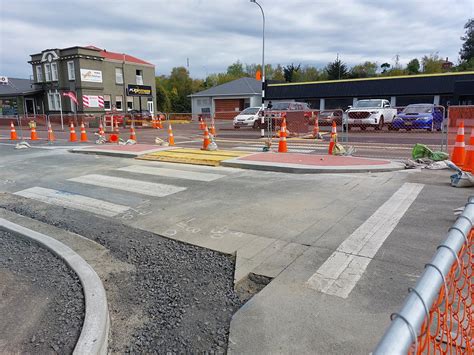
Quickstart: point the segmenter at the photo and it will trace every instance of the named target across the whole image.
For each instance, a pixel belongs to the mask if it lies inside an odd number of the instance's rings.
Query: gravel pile
[[[66,264],[49,251],[33,242],[0,229],[0,272],[6,279],[0,278],[0,306],[0,319],[11,324],[0,331],[0,352],[30,353],[43,354],[51,353],[68,354],[72,353],[81,331],[84,317],[84,298],[81,284],[76,274],[72,272]],[[16,308],[34,304],[34,312],[28,313]],[[3,343],[5,347],[1,351]]]
[[[12,195],[6,194],[0,197],[0,207],[73,232],[96,241],[110,250],[114,257],[135,266],[136,272],[124,272],[113,274],[108,280],[104,280],[112,317],[110,351],[117,353],[195,353],[199,352],[222,353],[226,351],[231,317],[242,304],[233,288],[233,281],[235,261],[229,256],[202,248],[174,241],[152,233],[136,229],[122,224],[116,220],[111,220],[83,212],[70,210],[37,202]],[[128,329],[129,333],[118,329]]]

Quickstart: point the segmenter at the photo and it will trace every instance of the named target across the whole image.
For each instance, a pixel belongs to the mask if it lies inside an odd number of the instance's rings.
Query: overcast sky
[[[202,78],[211,73],[225,71],[228,65],[238,60],[244,63],[261,63],[262,17],[259,8],[247,0],[26,0],[0,0],[0,75],[28,78],[31,73],[29,55],[50,48],[93,45],[111,51],[131,54],[155,64],[157,74],[168,74],[173,66],[186,66],[188,57],[191,76]],[[337,52],[345,63],[352,65],[366,60],[393,63],[398,53],[402,64],[413,58],[436,52],[456,63],[463,33],[463,26],[469,17],[474,17],[474,0],[259,0],[266,14],[266,63],[285,65],[291,63],[322,67],[336,58]]]

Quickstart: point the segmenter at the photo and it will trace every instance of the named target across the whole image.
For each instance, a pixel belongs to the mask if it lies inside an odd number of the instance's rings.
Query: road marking
[[[225,175],[216,174],[212,173],[206,173],[164,168],[160,167],[153,167],[138,165],[129,166],[117,169],[117,170],[121,171],[158,176],[170,177],[190,180],[203,181],[208,182],[216,180],[220,178],[225,177]]]
[[[306,283],[309,287],[318,291],[343,298],[347,298],[368,266],[370,262],[384,242],[394,229],[423,188],[424,184],[405,183],[370,217],[347,238]]]
[[[111,203],[77,194],[40,187],[33,187],[14,193],[17,195],[54,205],[75,209],[82,210],[109,217],[113,217],[129,210],[129,207]]]
[[[164,184],[147,182],[138,180],[102,175],[94,174],[68,179],[70,181],[108,188],[126,191],[156,197],[162,197],[186,190],[186,188],[177,186]]]

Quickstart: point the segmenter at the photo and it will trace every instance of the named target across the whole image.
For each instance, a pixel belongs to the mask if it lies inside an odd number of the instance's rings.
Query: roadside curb
[[[390,162],[389,164],[377,165],[331,166],[320,166],[296,164],[267,162],[259,161],[253,161],[234,159],[230,159],[221,162],[221,166],[245,169],[267,171],[280,172],[298,174],[311,174],[334,173],[356,173],[379,172],[389,172],[393,171],[404,170],[405,166],[400,163]]]
[[[70,149],[69,152],[74,153],[89,154],[109,156],[115,157],[128,158],[135,158],[142,155],[162,151],[177,149],[177,147],[158,147],[154,149],[151,149],[139,151],[124,151],[109,149],[99,149],[95,147],[86,147],[82,148],[78,148]],[[117,147],[116,145],[112,147]]]
[[[107,354],[108,346],[108,336],[110,323],[106,295],[102,282],[96,273],[88,263],[80,256],[70,248],[64,244],[44,234],[39,233],[4,219],[0,217],[0,227],[13,233],[19,234],[38,243],[52,252],[60,258],[76,273],[80,280],[83,288],[85,300],[85,316],[80,336],[76,344],[73,354]]]

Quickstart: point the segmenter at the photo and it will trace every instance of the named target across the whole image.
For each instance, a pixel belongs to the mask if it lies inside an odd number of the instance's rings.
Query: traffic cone
[[[208,147],[210,143],[209,131],[207,127],[208,126],[205,126],[203,142],[202,150],[207,150]]]
[[[454,147],[451,157],[451,161],[456,165],[461,168],[463,167],[466,156],[465,142],[464,139],[465,139],[464,134],[464,123],[465,122],[461,121],[458,127],[458,129]]]
[[[199,120],[199,129],[201,130],[205,130],[206,126],[202,117]]]
[[[463,170],[474,173],[474,128],[472,128],[470,137],[468,145],[466,148],[466,155],[464,163],[464,168]]]
[[[287,118],[283,117],[283,121],[281,125],[280,132],[280,138],[279,142],[278,151],[280,153],[284,153],[288,152],[287,146],[287,142],[286,138],[287,134],[286,129],[286,119]]]
[[[83,122],[81,122],[80,140],[82,142],[86,142],[88,141],[86,132],[85,127]]]
[[[69,141],[72,142],[76,142],[77,140],[77,138],[73,122],[71,120],[70,127],[70,137]]]
[[[169,134],[168,140],[169,146],[173,146],[175,145],[173,132],[172,129],[171,124],[169,124],[168,131],[168,136]]]
[[[11,121],[10,139],[11,140],[17,140],[17,135],[13,121]]]
[[[38,140],[38,138],[36,130],[36,126],[34,125],[32,125],[31,128],[31,133],[30,138],[33,142],[33,140]]]
[[[335,121],[333,121],[329,147],[328,148],[328,154],[331,155],[333,154],[333,150],[335,145],[337,141],[337,127]]]
[[[99,124],[99,136],[101,136],[101,137],[105,135],[104,129],[101,121]]]
[[[158,118],[154,117],[152,119],[152,127],[153,129],[157,129],[158,125],[157,123],[157,119]]]
[[[313,138],[318,139],[320,138],[319,126],[319,122],[318,115],[313,112],[312,114],[315,121],[314,122],[313,134]]]
[[[48,140],[49,142],[53,142],[55,139],[51,124],[52,123],[48,122]]]
[[[130,128],[130,140],[138,141],[137,140],[136,133],[134,128],[133,125]]]
[[[212,123],[210,129],[210,134],[215,137],[216,135],[216,131],[214,123]]]
[[[163,125],[161,117],[161,114],[158,118],[158,127],[156,128],[160,129],[163,129]]]

